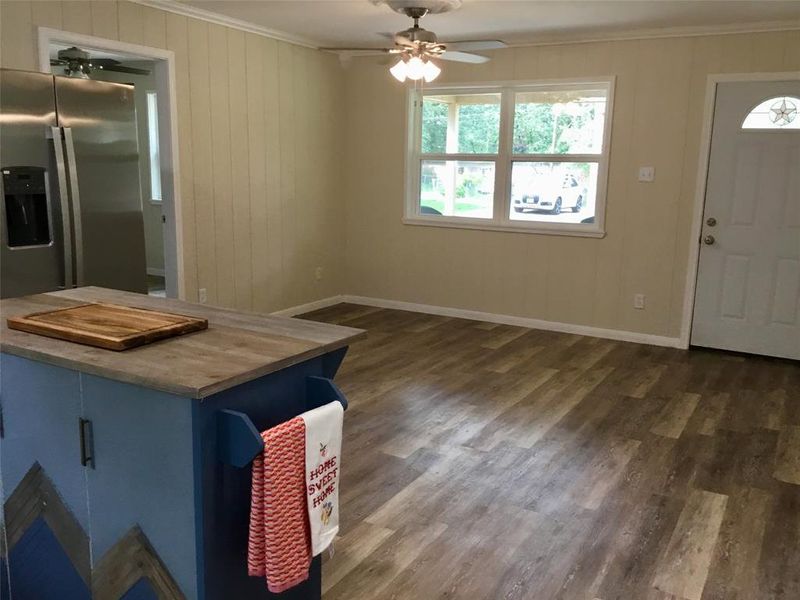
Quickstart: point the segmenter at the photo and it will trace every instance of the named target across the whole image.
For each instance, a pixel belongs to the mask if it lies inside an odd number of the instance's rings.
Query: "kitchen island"
[[[108,599],[183,598],[207,600],[281,597],[292,600],[320,598],[320,559],[314,559],[309,580],[277,597],[269,593],[263,579],[247,577],[246,559],[250,490],[250,461],[262,449],[259,432],[332,400],[346,401],[332,381],[350,343],[365,334],[361,330],[281,317],[258,315],[105,289],[87,287],[1,301],[0,376],[0,453],[6,541],[1,557],[11,568],[2,570],[2,598]],[[209,329],[119,352],[111,351],[9,329],[5,321],[10,317],[95,302],[115,304],[209,319]]]

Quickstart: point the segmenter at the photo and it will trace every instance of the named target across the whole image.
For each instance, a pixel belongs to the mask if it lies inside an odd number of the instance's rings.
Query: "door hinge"
[[[93,451],[93,436],[92,423],[89,419],[79,418],[79,430],[80,446],[81,466],[95,468],[95,459]]]

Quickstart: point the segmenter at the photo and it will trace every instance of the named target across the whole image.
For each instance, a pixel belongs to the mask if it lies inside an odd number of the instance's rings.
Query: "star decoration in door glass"
[[[800,106],[800,98],[793,96],[774,96],[761,102],[750,111],[743,120],[742,129],[749,130],[800,130],[800,121],[797,117]]]
[[[770,107],[770,120],[777,125],[782,126],[789,124],[797,117],[797,109],[795,105],[785,97]]]

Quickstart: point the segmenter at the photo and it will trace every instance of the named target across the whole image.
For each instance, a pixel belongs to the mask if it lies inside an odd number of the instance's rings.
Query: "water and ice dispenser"
[[[32,166],[13,166],[11,167],[2,167],[2,175],[4,198],[3,207],[7,232],[6,240],[9,248],[16,248],[48,245],[52,241],[46,169]]]

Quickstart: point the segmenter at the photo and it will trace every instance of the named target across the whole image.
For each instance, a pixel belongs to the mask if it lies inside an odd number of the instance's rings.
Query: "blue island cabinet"
[[[285,318],[247,314],[96,288],[80,289],[2,301],[2,354],[0,358],[0,463],[3,495],[2,598],[17,600],[63,600],[95,598],[99,600],[190,599],[319,599],[321,595],[320,558],[313,559],[308,581],[279,595],[269,593],[264,579],[248,577],[246,560],[250,501],[251,460],[261,449],[260,432],[329,401],[347,402],[332,381],[350,342],[364,334],[359,330]],[[108,302],[208,318],[210,329],[119,353],[7,329],[6,317],[88,302]]]

